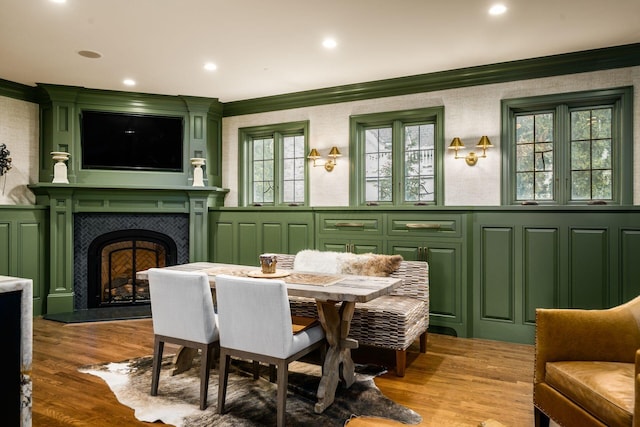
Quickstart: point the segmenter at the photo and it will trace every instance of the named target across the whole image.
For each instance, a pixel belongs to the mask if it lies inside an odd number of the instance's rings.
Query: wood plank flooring
[[[422,426],[454,427],[477,426],[483,421],[493,419],[509,427],[533,426],[532,396],[533,346],[483,340],[456,338],[444,335],[429,334],[427,354],[420,354],[413,347],[407,358],[408,365],[405,378],[398,378],[392,371],[376,379],[376,383],[382,392],[392,399],[413,409],[424,417]],[[101,378],[77,372],[80,366],[127,359],[152,354],[153,340],[151,319],[77,324],[66,324],[35,318],[34,322],[33,361],[33,427],[91,426],[104,427],[155,425],[137,421],[131,409],[119,403]],[[394,352],[368,349],[357,349],[353,358],[362,362],[375,361],[393,366]],[[356,419],[348,423],[349,427],[388,426],[402,424],[370,419]]]

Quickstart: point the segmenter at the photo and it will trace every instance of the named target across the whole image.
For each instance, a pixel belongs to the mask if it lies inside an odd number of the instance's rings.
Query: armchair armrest
[[[640,347],[640,296],[630,302],[610,309],[600,310],[556,309],[536,309],[535,383],[544,381],[546,362],[579,360],[584,361],[612,361],[633,363],[636,352]]]
[[[635,367],[634,386],[635,400],[634,398],[633,421],[633,427],[640,427],[640,349],[636,351],[635,358]]]

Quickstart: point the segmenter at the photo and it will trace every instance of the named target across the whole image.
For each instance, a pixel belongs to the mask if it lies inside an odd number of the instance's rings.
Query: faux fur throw
[[[294,262],[294,270],[335,274],[347,274],[371,276],[388,276],[399,268],[400,264],[403,260],[402,256],[398,255],[358,254],[326,251],[308,250],[303,250],[296,254]]]

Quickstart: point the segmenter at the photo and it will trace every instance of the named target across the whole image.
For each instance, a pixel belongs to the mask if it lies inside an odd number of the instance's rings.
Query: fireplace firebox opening
[[[132,229],[110,232],[97,237],[89,246],[88,257],[88,277],[89,281],[88,308],[142,304],[150,304],[148,281],[136,279],[136,272],[150,268],[170,266],[177,264],[177,247],[172,238],[164,234],[149,230]]]

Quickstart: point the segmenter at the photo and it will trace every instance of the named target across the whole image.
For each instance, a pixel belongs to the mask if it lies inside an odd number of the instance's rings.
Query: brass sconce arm
[[[486,149],[493,147],[488,137],[486,136],[482,136],[479,141],[476,145],[476,148],[482,149],[482,155],[478,156],[475,152],[470,152],[464,157],[458,157],[458,151],[465,148],[464,145],[459,137],[454,137],[451,143],[448,148],[455,151],[455,159],[460,159],[464,158],[468,166],[474,166],[477,162],[480,157],[486,158]]]
[[[323,163],[318,165],[317,160],[322,158],[316,148],[312,148],[307,158],[313,161],[313,167],[320,166],[324,166],[326,171],[331,172],[337,164],[336,159],[342,155],[336,146],[333,146],[330,151],[328,155],[329,159]]]

